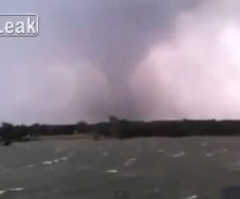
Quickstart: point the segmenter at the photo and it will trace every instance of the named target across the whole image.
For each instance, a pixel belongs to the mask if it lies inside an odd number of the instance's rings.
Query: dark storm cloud
[[[192,8],[195,4],[190,1],[180,1],[166,0],[162,1],[156,0],[145,1],[141,0],[123,1],[115,0],[117,1],[102,0],[98,1],[94,0],[86,1],[73,0],[71,1],[44,1],[36,3],[36,8],[39,8],[39,13],[41,17],[41,26],[42,34],[47,31],[52,39],[47,39],[56,42],[56,44],[52,43],[52,46],[59,46],[55,50],[64,55],[64,59],[75,59],[79,57],[90,60],[93,65],[101,70],[106,77],[110,91],[110,95],[114,101],[113,108],[107,104],[103,105],[99,104],[97,98],[92,101],[97,106],[92,106],[92,111],[96,110],[97,112],[106,114],[115,114],[126,117],[135,118],[140,116],[142,107],[136,107],[129,85],[129,77],[133,71],[144,58],[149,50],[156,40],[163,39],[168,39],[170,33],[175,19],[179,13]]]
[[[168,30],[172,28],[175,18],[179,12],[189,9],[192,1],[158,0],[142,1],[144,0],[121,1],[97,0],[82,1],[84,0],[61,1],[38,1],[36,7],[41,17],[42,34],[49,32],[49,36],[54,38],[63,46],[58,50],[67,50],[71,56],[83,56],[89,58],[102,68],[115,72],[123,72],[127,71],[143,58],[147,51],[156,40],[159,36],[166,37],[171,33]]]
[[[231,106],[231,102],[236,103],[240,97],[229,90],[222,92],[221,88],[232,85],[237,90],[238,81],[224,67],[231,65],[230,70],[237,72],[237,67],[233,68],[228,58],[223,55],[221,50],[232,45],[233,52],[238,52],[238,43],[231,38],[237,39],[239,30],[238,25],[227,22],[237,20],[237,1],[216,0],[206,1],[176,0],[53,0],[22,0],[21,2],[12,0],[6,1],[0,0],[0,12],[36,12],[40,18],[40,32],[38,38],[0,38],[2,49],[0,63],[0,92],[5,94],[1,95],[0,104],[1,111],[0,120],[29,123],[38,121],[51,123],[70,122],[81,120],[95,121],[105,119],[111,114],[134,119],[142,118],[146,119],[194,117],[226,117],[239,116],[237,112],[238,108]],[[212,39],[221,36],[221,42]],[[223,46],[219,46],[223,39],[225,42]],[[233,62],[238,65],[237,57]],[[233,100],[226,100],[229,95]],[[211,60],[211,66],[206,60]],[[214,103],[218,97],[218,103]],[[204,85],[204,89],[200,85]]]

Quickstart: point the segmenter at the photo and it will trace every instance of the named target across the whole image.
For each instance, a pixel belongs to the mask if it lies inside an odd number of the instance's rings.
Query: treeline
[[[77,124],[61,125],[51,125],[35,124],[27,126],[28,125],[15,125],[7,123],[2,123],[2,126],[0,128],[0,138],[6,142],[26,140],[40,137],[41,136],[67,135],[80,134],[89,134],[93,135],[94,139],[98,139],[99,136],[108,137],[114,137],[120,139],[130,138],[135,137],[142,137],[159,136],[172,137],[195,136],[209,136],[240,135],[240,121],[228,120],[230,121],[202,120],[188,120],[166,121],[153,121],[149,122],[139,121],[130,121],[111,116],[108,122],[102,122],[94,124],[89,124],[86,122],[78,122]]]
[[[120,139],[138,137],[154,137],[158,136],[165,137],[175,137],[198,136],[235,136],[240,135],[240,120],[224,120],[220,121],[214,120],[189,120],[183,119],[185,120],[165,121],[152,121],[148,122],[140,121],[136,121],[120,120],[115,117],[110,117],[110,121],[108,124],[108,131],[104,131],[109,133],[107,135],[119,138]]]

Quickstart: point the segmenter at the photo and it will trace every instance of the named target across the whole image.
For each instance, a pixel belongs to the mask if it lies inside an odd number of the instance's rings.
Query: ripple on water
[[[23,191],[25,189],[22,187],[19,187],[15,188],[11,188],[8,190],[14,192]]]
[[[108,154],[109,153],[105,152],[101,155],[106,156],[108,156]]]
[[[25,167],[27,168],[32,168],[36,165],[32,164],[30,164]]]
[[[0,190],[0,195],[3,195],[6,191],[7,190]]]
[[[176,158],[181,157],[185,155],[185,152],[183,151],[180,152],[175,154],[172,154],[172,157]]]
[[[106,173],[115,173],[119,172],[115,169],[110,170],[106,171]]]
[[[185,152],[183,151],[178,152],[180,153],[169,154],[165,153],[165,155],[170,157],[177,158],[181,157],[185,155]]]
[[[148,190],[147,193],[158,193],[160,191],[158,190],[160,189],[156,188],[152,190]]]
[[[45,161],[41,163],[44,165],[51,165],[52,163],[52,161]]]
[[[7,192],[17,192],[22,191],[25,189],[22,187],[19,187],[15,188],[10,188],[6,190],[0,190],[0,195],[2,195],[6,193]]]
[[[224,152],[227,152],[229,150],[225,148],[221,150]]]
[[[156,151],[160,153],[164,152],[164,149],[159,149]]]
[[[56,148],[55,152],[57,153],[61,153],[62,152],[62,148],[58,147],[59,148]]]
[[[210,153],[206,153],[205,156],[207,157],[211,157],[215,154]]]
[[[132,159],[128,159],[124,164],[124,166],[129,166],[133,164],[136,160],[136,158],[130,158]]]
[[[61,157],[60,160],[67,160],[67,157]]]
[[[193,195],[191,196],[190,196],[182,198],[183,199],[196,199],[197,197],[197,195]]]

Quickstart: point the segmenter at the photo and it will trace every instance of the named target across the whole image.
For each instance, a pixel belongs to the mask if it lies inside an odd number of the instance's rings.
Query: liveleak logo
[[[38,36],[39,32],[39,17],[35,14],[0,14],[0,37],[34,37]]]

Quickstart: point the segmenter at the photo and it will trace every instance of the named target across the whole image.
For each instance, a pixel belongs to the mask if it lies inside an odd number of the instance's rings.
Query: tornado
[[[24,0],[19,3],[13,3],[18,13],[30,12],[37,13],[39,17],[39,36],[33,39],[25,38],[15,40],[7,38],[0,42],[3,50],[0,62],[0,93],[4,93],[0,100],[0,121],[23,123],[65,123],[76,122],[84,120],[92,122],[106,120],[110,115],[133,120],[140,119],[148,120],[171,119],[240,119],[240,61],[239,57],[240,45],[240,8],[238,0],[210,0],[206,1],[176,0],[73,0],[31,1],[31,7],[28,0]],[[3,13],[8,13],[13,2],[11,0],[0,7]]]

